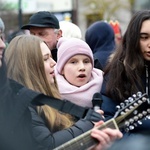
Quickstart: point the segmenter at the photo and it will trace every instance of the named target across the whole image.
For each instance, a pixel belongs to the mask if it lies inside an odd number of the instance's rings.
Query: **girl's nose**
[[[82,61],[79,65],[79,69],[81,70],[85,70],[85,66],[83,62]]]
[[[50,66],[53,67],[57,64],[56,63],[54,59],[52,57],[51,60]]]

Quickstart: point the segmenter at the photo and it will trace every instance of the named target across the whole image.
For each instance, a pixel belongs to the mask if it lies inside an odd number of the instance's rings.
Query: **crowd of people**
[[[51,13],[47,11],[41,11],[34,14],[30,17],[28,24],[22,26],[22,30],[29,30],[30,34],[23,34],[13,37],[6,47],[3,34],[6,25],[0,19],[0,92],[1,96],[0,105],[0,149],[7,150],[41,150],[47,150],[56,149],[71,140],[82,135],[86,132],[90,134],[90,138],[93,142],[87,141],[80,144],[79,149],[103,150],[110,149],[119,148],[120,144],[126,143],[127,139],[132,139],[133,143],[143,136],[149,137],[150,120],[141,120],[142,125],[138,125],[132,130],[127,133],[123,130],[118,130],[120,128],[102,127],[111,119],[116,115],[116,106],[130,97],[134,94],[140,91],[147,94],[149,99],[150,93],[149,77],[150,71],[149,67],[150,61],[150,10],[143,10],[135,13],[132,18],[120,42],[116,44],[115,33],[111,25],[105,21],[97,21],[88,27],[85,36],[85,42],[82,38],[81,31],[79,27],[72,23],[68,24],[69,28],[67,29],[67,23],[61,22]],[[80,112],[73,113],[78,109],[84,109],[86,112],[83,116],[77,117]],[[62,109],[57,103],[61,103],[66,104],[66,109]],[[93,103],[94,98],[97,102],[102,100],[102,104],[96,103],[97,109]],[[92,97],[99,92],[100,97]],[[62,25],[66,23],[66,28]],[[68,107],[72,109],[66,111]],[[72,27],[74,34],[70,29]],[[78,108],[74,110],[73,107]]]

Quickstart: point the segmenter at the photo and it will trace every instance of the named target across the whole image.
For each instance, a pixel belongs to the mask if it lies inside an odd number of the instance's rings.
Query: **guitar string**
[[[76,138],[72,140],[69,142],[68,141],[65,147],[65,144],[60,147],[63,148],[64,146],[64,150],[75,150],[73,149],[79,150],[83,150],[83,148],[88,148],[95,144],[96,144],[96,140],[92,138],[90,134],[91,132],[92,131],[86,132],[88,133],[82,135],[78,138]],[[100,131],[101,130],[105,128],[108,127],[110,128],[115,127],[113,122],[111,122],[107,125],[106,125],[107,123],[102,125],[102,126],[99,127]]]

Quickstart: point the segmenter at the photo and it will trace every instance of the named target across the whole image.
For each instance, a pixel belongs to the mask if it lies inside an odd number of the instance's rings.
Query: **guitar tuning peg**
[[[128,101],[127,99],[123,102],[128,103],[129,103],[129,99]]]
[[[125,126],[129,126],[130,125],[129,121],[125,121]]]
[[[133,106],[129,106],[129,108],[130,110],[134,108]]]
[[[146,118],[149,119],[150,119],[150,115],[147,115]]]
[[[138,113],[137,109],[136,111],[135,109],[133,112],[134,115],[137,115]]]
[[[120,114],[123,115],[126,113],[122,111]]]
[[[127,107],[125,110],[125,112],[129,112],[130,111]]]
[[[134,120],[137,121],[138,121],[139,117],[138,119],[138,116],[134,116]]]
[[[143,97],[142,100],[144,102],[148,99],[145,97]]]
[[[148,107],[147,112],[150,113],[150,109]]]
[[[139,120],[138,123],[140,125],[142,125],[142,121]]]
[[[142,111],[142,113],[145,117],[147,115],[147,111]]]
[[[124,103],[120,103],[120,105],[123,109],[125,106],[125,104]]]
[[[131,97],[128,98],[129,102],[133,102],[133,98]]]
[[[138,96],[135,94],[133,94],[132,97],[135,98]]]
[[[134,119],[130,118],[129,121],[131,124],[134,122]]]
[[[135,106],[138,106],[138,104],[136,103],[132,104]]]
[[[132,125],[130,125],[129,128],[129,130],[133,130],[135,127]]]
[[[143,116],[142,112],[141,114],[140,112],[138,115],[139,118],[142,118]]]
[[[142,100],[138,100],[138,104],[142,104]]]
[[[119,104],[118,106],[117,104],[116,109],[119,110],[120,108]]]
[[[138,97],[142,97],[142,92],[139,91],[138,93],[137,91],[137,95]]]

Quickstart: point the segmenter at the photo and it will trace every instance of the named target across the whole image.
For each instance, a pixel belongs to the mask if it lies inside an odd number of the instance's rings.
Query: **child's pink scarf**
[[[92,98],[94,93],[100,92],[102,83],[103,81],[103,72],[101,70],[94,68],[93,68],[91,80],[86,84],[80,87],[78,87],[74,86],[67,82],[65,78],[61,75],[57,73],[56,72],[56,77],[58,84],[59,90],[62,97],[62,99],[66,99],[78,105],[85,107],[92,107]]]

